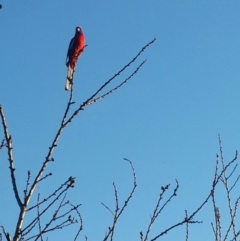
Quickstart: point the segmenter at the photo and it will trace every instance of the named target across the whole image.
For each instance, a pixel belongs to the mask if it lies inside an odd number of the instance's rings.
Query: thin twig
[[[176,185],[175,189],[174,189],[172,194],[165,202],[160,209],[160,206],[159,208],[162,198],[163,200],[163,196],[168,189],[170,185],[171,184],[168,184],[164,186],[161,187],[162,192],[160,194],[157,203],[153,212],[153,214],[150,220],[150,222],[148,226],[144,240],[145,241],[147,241],[149,235],[151,230],[151,228],[155,221],[158,217],[161,212],[171,200],[171,199],[177,195],[177,191],[179,187],[179,184],[177,180],[176,181]]]
[[[137,186],[136,176],[134,168],[131,161],[126,158],[123,159],[130,163],[130,165],[132,170],[133,176],[133,186],[132,190],[125,201],[122,207],[120,208],[119,209],[118,198],[117,190],[115,184],[113,184],[114,188],[115,198],[115,210],[114,214],[106,205],[104,205],[113,215],[113,222],[111,227],[109,227],[109,229],[103,240],[103,241],[107,241],[110,235],[110,239],[111,241],[113,240],[113,236],[116,225],[119,218],[128,204],[133,195],[134,192]]]
[[[78,206],[75,206],[70,203],[70,204],[74,209],[77,213],[80,221],[80,225],[77,233],[75,236],[74,241],[76,241],[80,233],[83,229],[83,222],[80,212],[78,210]]]
[[[0,226],[0,228],[1,228],[4,235],[7,240],[8,241],[12,241],[12,240],[9,233],[8,234],[3,226]]]
[[[22,203],[20,198],[19,195],[16,182],[14,163],[13,155],[12,148],[13,150],[12,143],[12,139],[8,132],[8,129],[6,119],[3,112],[2,106],[0,104],[0,115],[2,120],[2,124],[3,126],[6,143],[7,148],[8,152],[8,158],[10,166],[11,179],[12,181],[13,189],[15,196],[17,202],[20,208],[21,208],[23,204]]]
[[[121,84],[117,85],[117,86],[106,93],[94,99],[93,99],[87,103],[86,104],[85,106],[87,106],[97,102],[110,94],[111,94],[123,85],[129,81],[127,80],[130,80],[139,70],[142,66],[142,65],[146,63],[146,60],[144,60],[131,75],[122,82]]]
[[[0,150],[4,147],[8,146],[7,145],[6,141],[3,137],[3,139],[0,145]]]
[[[40,212],[39,208],[40,208],[38,204],[37,209],[37,215],[38,219],[37,220],[39,229],[39,233],[41,240],[42,241],[43,241],[42,232],[41,224],[40,219]],[[38,194],[37,204],[38,203],[39,205],[40,194]]]
[[[189,226],[187,221],[186,223],[186,241],[188,241],[189,233]],[[186,211],[185,209],[185,219],[188,219],[187,209]]]

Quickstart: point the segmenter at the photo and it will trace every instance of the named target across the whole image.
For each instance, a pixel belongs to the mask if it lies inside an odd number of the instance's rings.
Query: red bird
[[[66,61],[66,65],[68,68],[67,78],[66,83],[65,90],[70,90],[72,85],[73,79],[73,73],[74,73],[77,61],[82,52],[83,52],[85,44],[85,40],[83,32],[81,28],[82,27],[76,27],[76,31],[75,36],[71,39],[68,50],[67,55]]]

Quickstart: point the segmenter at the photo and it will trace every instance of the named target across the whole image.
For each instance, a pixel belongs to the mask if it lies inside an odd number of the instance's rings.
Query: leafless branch
[[[126,158],[123,159],[130,163],[130,165],[132,170],[133,176],[133,186],[132,190],[125,201],[122,207],[120,209],[119,204],[117,190],[115,185],[113,182],[115,197],[115,210],[114,214],[106,205],[104,205],[113,215],[113,222],[111,227],[109,227],[108,231],[103,240],[103,241],[107,241],[109,237],[111,241],[113,240],[114,231],[118,220],[121,215],[128,204],[133,195],[134,192],[137,186],[136,176],[134,168],[131,161]]]
[[[14,163],[13,155],[12,148],[13,150],[12,143],[12,139],[8,132],[8,129],[6,119],[4,115],[4,114],[1,104],[0,106],[0,115],[2,120],[2,124],[4,132],[6,143],[7,148],[8,152],[8,158],[10,166],[11,179],[12,181],[13,189],[15,196],[17,202],[20,208],[21,208],[23,204],[22,203],[20,198],[19,195],[16,182]]]
[[[189,233],[189,226],[187,221],[186,223],[186,241],[188,241]],[[185,219],[188,219],[187,209],[186,211],[185,209]]]
[[[94,99],[93,99],[87,103],[86,104],[85,106],[91,105],[91,104],[95,103],[104,98],[108,95],[111,94],[119,88],[130,80],[139,70],[143,65],[144,64],[146,63],[146,60],[144,60],[131,75],[127,78],[120,84],[118,85],[114,88],[102,95]]]
[[[29,184],[30,186],[29,180],[30,182],[31,173],[30,175],[30,170],[28,170],[28,175],[26,183],[26,187],[24,191],[24,198],[25,200],[27,195]]]
[[[52,201],[48,203],[47,207],[41,211],[39,215],[40,217],[46,212],[47,212],[52,205],[64,194],[65,194],[67,190],[71,187],[72,187],[73,183],[72,179],[70,177],[66,182],[59,187],[54,193],[55,194],[51,194],[48,199],[51,197],[55,197]],[[35,225],[37,221],[37,217],[36,217],[21,231],[21,235],[24,236],[29,233],[33,226],[34,225]],[[39,202],[39,205],[36,205],[26,211],[28,211],[41,205],[41,204],[46,201],[41,201],[43,202]],[[62,189],[63,189],[59,194],[58,192]]]
[[[78,206],[73,206],[75,205],[70,204],[77,213],[80,221],[80,225],[77,233],[74,239],[74,241],[76,241],[80,233],[83,229],[83,222],[80,212],[78,210]],[[87,241],[87,236],[86,239]]]
[[[0,145],[0,150],[4,147],[8,146],[7,145],[6,141],[3,137],[3,139]]]
[[[168,189],[169,189],[170,185],[171,184],[168,184],[164,186],[161,187],[161,192],[160,194],[156,205],[150,220],[150,222],[147,229],[145,237],[145,238],[142,240],[147,241],[149,235],[151,230],[152,226],[158,217],[161,212],[171,200],[171,199],[177,195],[177,191],[179,187],[178,181],[176,179],[176,185],[175,189],[174,189],[172,194],[165,202],[162,206],[161,208],[160,205],[161,201],[163,198],[163,196]]]
[[[72,103],[73,91],[71,88],[70,95],[64,115],[62,119],[61,124],[53,141],[50,147],[47,155],[44,162],[43,163],[41,168],[34,180],[28,192],[25,196],[23,205],[21,203],[21,208],[14,236],[13,240],[17,240],[18,236],[20,235],[23,223],[24,218],[27,210],[28,205],[35,189],[40,180],[42,180],[48,176],[42,178],[43,173],[47,166],[50,161],[54,161],[53,157],[51,157],[55,147],[57,146],[57,142],[65,126],[63,124],[66,117],[69,111],[70,107]],[[7,128],[5,128],[4,120],[5,120],[2,110],[2,108],[0,108],[0,112],[2,117],[4,129],[5,131],[5,139],[8,140],[8,135]],[[9,148],[8,147],[10,159],[12,159],[11,149]],[[11,170],[15,170],[12,167]]]
[[[39,208],[40,208],[38,204],[37,209],[37,222],[38,224],[40,237],[41,241],[43,241],[42,233],[41,222],[40,216],[40,212]],[[40,194],[38,194],[37,204],[38,203],[39,205]]]
[[[114,214],[110,208],[106,205],[104,203],[100,203],[111,213],[114,217]]]
[[[231,187],[230,189],[229,187],[229,192],[231,192],[234,187],[235,187],[238,182],[240,178],[240,176],[239,174],[235,181]]]
[[[237,163],[236,163],[233,169],[229,175],[228,174],[227,179],[229,179],[234,173],[238,165]]]
[[[12,241],[12,240],[9,233],[7,233],[3,226],[0,226],[0,228],[1,228],[4,235],[7,240],[8,241]]]

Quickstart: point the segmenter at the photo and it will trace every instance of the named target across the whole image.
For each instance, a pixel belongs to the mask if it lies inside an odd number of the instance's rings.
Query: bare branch
[[[27,193],[25,197],[24,204],[22,204],[20,213],[19,215],[17,224],[14,236],[14,240],[17,240],[17,237],[20,235],[24,218],[27,210],[27,207],[29,203],[37,184],[40,180],[43,180],[41,178],[49,162],[54,160],[51,156],[55,148],[56,146],[57,148],[57,142],[62,132],[65,127],[63,124],[66,117],[69,111],[70,107],[72,103],[73,92],[73,88],[71,88],[70,96],[68,101],[67,106],[62,119],[61,124],[50,147],[49,146],[49,150],[44,162],[43,162],[42,166],[30,188],[29,192]],[[2,114],[2,110],[1,108],[1,112]],[[46,178],[45,176],[43,179]],[[5,119],[3,118],[2,118],[3,120]]]
[[[8,241],[12,241],[12,240],[9,233],[7,233],[3,226],[0,226],[0,228],[1,228],[4,235],[7,240]]]
[[[187,221],[186,224],[186,241],[188,241],[189,233],[189,227],[187,226],[189,226]],[[185,219],[188,219],[187,209],[186,211],[185,209]]]
[[[77,213],[80,221],[80,225],[77,233],[74,239],[74,241],[76,241],[78,236],[79,236],[80,233],[83,229],[83,222],[80,212],[78,210],[78,206],[75,206],[70,203],[70,204],[74,209]],[[86,239],[87,241],[87,236]]]
[[[49,197],[57,196],[47,205],[47,207],[40,212],[39,216],[41,217],[56,201],[71,187],[72,187],[73,183],[72,179],[70,177],[65,183],[60,186],[54,193],[55,193],[55,195],[51,194]],[[22,236],[26,235],[31,230],[33,225],[35,225],[36,221],[37,221],[37,217],[36,217],[21,231]],[[58,194],[56,193],[61,190],[62,188],[63,190]],[[40,206],[45,200],[41,202],[39,204]],[[38,206],[36,205],[31,208],[32,209],[36,207]],[[63,189],[63,187],[64,187],[66,188]],[[26,210],[29,211],[30,209]]]
[[[114,217],[114,214],[108,206],[103,203],[100,203],[111,213]]]
[[[15,196],[17,202],[20,208],[21,208],[23,204],[22,203],[20,198],[19,195],[17,187],[15,175],[14,170],[15,172],[14,163],[12,149],[13,149],[12,144],[12,139],[8,132],[8,130],[6,121],[1,104],[0,107],[0,114],[2,121],[2,126],[3,126],[6,143],[6,145],[7,147],[9,160],[11,177],[13,188],[13,189]]]
[[[85,106],[87,106],[97,102],[105,97],[110,94],[111,94],[123,85],[129,81],[127,80],[130,80],[139,70],[143,65],[144,64],[146,63],[146,60],[144,60],[131,75],[122,82],[121,84],[117,85],[117,86],[106,93],[102,95],[101,96],[94,99],[93,99],[87,103],[86,104]]]
[[[238,165],[237,163],[236,163],[233,169],[229,175],[228,175],[227,179],[228,179],[232,176],[236,169]]]
[[[30,170],[28,170],[28,175],[26,185],[26,187],[24,191],[24,198],[25,200],[27,195],[29,184],[31,183],[29,183],[31,175],[30,174]]]
[[[219,140],[220,152],[222,167],[223,170],[222,181],[226,191],[228,204],[229,212],[231,218],[231,222],[225,237],[224,240],[226,240],[229,234],[231,228],[232,226],[234,236],[236,237],[236,230],[235,223],[234,218],[235,220],[235,215],[234,215],[231,203],[230,192],[230,190],[228,181],[229,175],[227,178],[227,169],[225,169],[225,164],[224,160],[222,147],[220,135],[219,136]],[[234,168],[233,167],[233,171],[230,175],[231,177],[236,168],[236,164]],[[237,241],[237,239],[234,240]]]
[[[7,145],[6,141],[3,137],[3,139],[0,145],[0,150],[4,147],[8,146]]]
[[[147,241],[149,235],[151,230],[152,225],[153,225],[156,220],[158,216],[161,212],[171,200],[171,199],[177,195],[177,191],[179,187],[178,181],[176,179],[176,186],[172,194],[166,201],[162,206],[163,207],[159,208],[161,201],[163,198],[163,196],[168,189],[170,185],[171,184],[168,184],[164,186],[161,187],[162,192],[160,193],[159,198],[155,207],[154,211],[147,229],[146,234],[144,240],[145,241]]]
[[[131,161],[126,158],[123,159],[130,163],[130,165],[132,170],[133,176],[133,186],[132,190],[125,201],[122,207],[120,209],[119,207],[117,190],[115,185],[113,182],[115,197],[115,210],[114,215],[113,212],[105,205],[104,205],[113,215],[113,221],[112,225],[109,229],[103,240],[103,241],[107,241],[107,240],[110,236],[110,240],[112,241],[113,239],[114,231],[118,220],[121,215],[128,204],[133,195],[134,192],[137,186],[136,177],[135,171]]]
[[[238,175],[238,176],[234,183],[229,190],[230,193],[234,187],[235,187],[238,182],[240,178],[240,175]]]
[[[39,208],[40,208],[38,204],[37,209],[37,222],[38,224],[40,237],[41,241],[43,241],[42,232],[41,224],[40,219],[40,212]],[[40,194],[38,194],[37,204],[38,203],[39,205]]]
[[[53,152],[55,147],[57,147],[57,142],[62,132],[65,127],[64,123],[71,106],[73,104],[72,100],[73,96],[73,88],[71,88],[70,95],[67,105],[67,106],[62,119],[61,124],[53,141],[50,147],[47,155],[43,164],[30,189],[27,199],[26,205],[28,205],[28,201],[29,202],[33,192],[43,173],[49,162],[54,160],[51,156]]]

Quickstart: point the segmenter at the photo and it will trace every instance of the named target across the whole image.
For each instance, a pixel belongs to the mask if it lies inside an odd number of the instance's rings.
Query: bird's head
[[[79,27],[76,27],[76,33],[81,33],[82,31],[81,27],[77,26]]]

